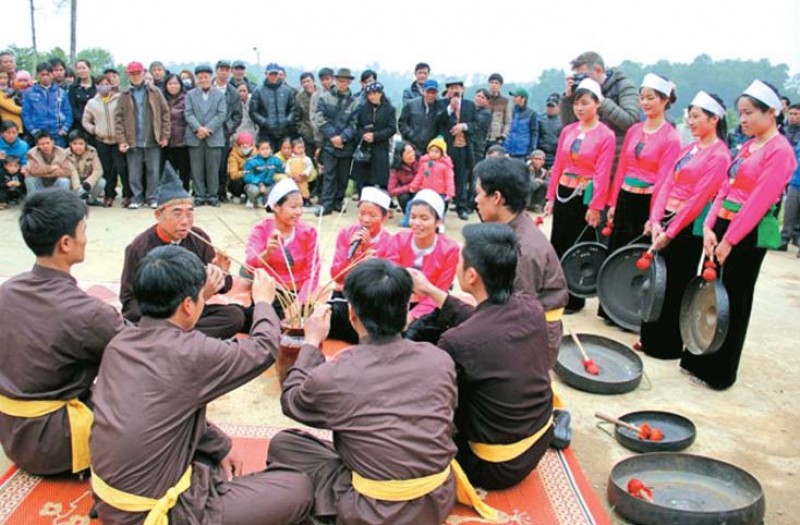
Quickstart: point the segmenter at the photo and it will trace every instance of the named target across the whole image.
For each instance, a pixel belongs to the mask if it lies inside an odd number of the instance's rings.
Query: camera
[[[582,73],[576,73],[574,74],[570,77],[574,84],[576,85],[580,83],[583,79],[589,78],[589,77],[587,73],[580,72]]]

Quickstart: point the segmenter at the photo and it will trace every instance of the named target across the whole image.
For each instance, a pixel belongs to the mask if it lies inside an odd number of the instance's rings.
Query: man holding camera
[[[473,201],[469,196],[474,194],[474,183],[472,174],[473,160],[471,140],[476,112],[475,102],[463,99],[464,86],[463,81],[455,80],[446,83],[446,111],[447,117],[442,122],[443,127],[439,133],[444,137],[447,144],[447,151],[453,162],[456,193],[455,200],[457,215],[462,220],[468,220],[468,214],[472,207]]]
[[[71,165],[71,188],[91,206],[103,206],[101,197],[107,183],[103,177],[103,170],[96,149],[87,143],[86,139],[82,132],[76,129],[71,132],[68,137],[69,145],[67,156]]]
[[[589,51],[583,53],[571,61],[571,68],[574,74],[566,79],[565,92],[560,104],[562,122],[565,126],[577,120],[573,110],[573,86],[577,86],[583,78],[590,78],[596,81],[601,87],[603,97],[598,112],[599,120],[610,127],[616,136],[616,149],[612,171],[612,175],[616,170],[616,165],[627,128],[640,121],[638,90],[633,83],[622,71],[606,69],[602,57],[595,52]]]

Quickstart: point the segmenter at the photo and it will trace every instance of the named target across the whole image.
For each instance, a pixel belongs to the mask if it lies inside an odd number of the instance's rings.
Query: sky
[[[433,76],[465,76],[501,72],[507,81],[527,82],[536,80],[545,68],[568,69],[570,60],[587,49],[599,52],[609,67],[626,60],[649,64],[664,59],[674,62],[689,62],[703,52],[715,59],[768,59],[773,63],[787,63],[791,76],[800,73],[800,1],[794,0],[729,1],[709,0],[664,0],[660,2],[576,0],[567,3],[508,0],[496,5],[489,2],[414,2],[335,0],[303,0],[299,2],[276,2],[268,0],[201,1],[169,0],[78,0],[78,50],[94,46],[109,49],[118,64],[130,61],[213,62],[221,58],[264,64],[272,62],[315,70],[322,66],[347,67],[357,71],[378,63],[381,69],[411,74],[415,63],[422,61],[431,63]],[[36,8],[37,45],[41,51],[58,46],[69,52],[70,0],[33,0]],[[0,37],[0,49],[8,45],[31,46],[29,0],[2,0],[4,25]]]

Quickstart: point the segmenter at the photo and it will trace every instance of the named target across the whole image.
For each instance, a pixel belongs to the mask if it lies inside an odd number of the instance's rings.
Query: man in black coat
[[[414,98],[404,105],[398,122],[398,127],[403,139],[412,144],[419,154],[423,154],[427,149],[428,143],[440,133],[440,128],[443,124],[442,121],[448,117],[442,105],[438,100],[438,81],[429,78],[424,84],[422,97]]]
[[[282,139],[292,134],[292,126],[294,121],[295,101],[292,89],[279,79],[280,66],[275,63],[271,63],[266,66],[266,79],[263,85],[254,92],[251,98],[249,109],[250,117],[259,128],[258,139],[268,139],[274,152],[279,150]]]
[[[439,133],[444,137],[448,148],[448,155],[452,158],[455,175],[455,185],[456,193],[455,200],[457,216],[462,220],[467,220],[474,203],[474,182],[472,173],[473,161],[471,138],[475,126],[476,110],[474,102],[463,99],[463,81],[456,80],[446,83],[446,98],[440,101],[445,109],[446,118],[442,122]]]

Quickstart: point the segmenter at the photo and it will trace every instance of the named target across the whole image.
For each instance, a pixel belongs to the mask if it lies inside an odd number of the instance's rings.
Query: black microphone
[[[353,241],[350,245],[347,256],[348,260],[352,259],[362,240],[362,238]],[[360,230],[365,230],[365,227]]]

